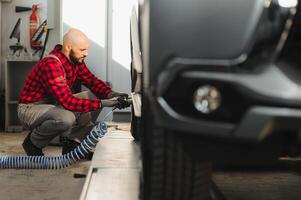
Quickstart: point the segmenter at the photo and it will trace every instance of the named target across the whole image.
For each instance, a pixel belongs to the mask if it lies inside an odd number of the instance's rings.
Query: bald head
[[[88,43],[88,39],[86,35],[81,31],[77,29],[71,28],[73,29],[71,29],[64,35],[63,40],[63,45],[66,44],[77,45],[84,42],[87,43]]]
[[[75,63],[82,63],[87,55],[88,54],[89,42],[88,37],[81,31],[77,29],[72,28],[65,34],[63,38],[63,42],[62,53],[69,59]]]

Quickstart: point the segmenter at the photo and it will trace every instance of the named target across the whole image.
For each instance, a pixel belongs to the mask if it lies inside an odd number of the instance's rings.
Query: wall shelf
[[[5,62],[5,131],[8,132],[18,132],[23,130],[22,126],[18,118],[17,113],[18,99],[22,89],[25,82],[25,80],[31,69],[38,61],[28,60],[10,59],[6,59]]]

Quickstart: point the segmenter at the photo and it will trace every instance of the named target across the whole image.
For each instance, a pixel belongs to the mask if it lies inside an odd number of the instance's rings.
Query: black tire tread
[[[150,149],[149,153],[150,165],[149,174],[145,175],[150,177],[150,182],[145,184],[145,199],[150,200],[197,200],[210,199],[209,193],[211,181],[211,164],[208,162],[202,162],[191,158],[185,151],[184,144],[178,135],[172,132],[166,131],[160,128],[153,128],[152,131],[148,131],[149,135],[151,132]]]

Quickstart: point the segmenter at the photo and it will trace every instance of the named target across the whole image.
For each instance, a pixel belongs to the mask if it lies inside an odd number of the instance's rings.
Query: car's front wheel
[[[171,200],[178,199],[185,200],[210,199],[211,173],[211,163],[209,162],[201,161],[191,156],[186,147],[185,139],[182,134],[177,133],[173,131],[165,130],[164,128],[156,126],[154,122],[154,117],[150,108],[143,108],[144,114],[143,126],[145,130],[143,131],[142,144],[143,168],[143,194],[144,200]]]

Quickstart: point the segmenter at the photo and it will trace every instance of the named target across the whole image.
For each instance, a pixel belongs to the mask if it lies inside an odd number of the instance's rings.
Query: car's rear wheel
[[[141,118],[136,117],[135,115],[134,106],[132,106],[131,109],[131,130],[130,128],[131,134],[136,141],[138,141],[140,140],[139,136],[141,129]],[[131,82],[131,92],[135,92],[134,89],[137,83],[137,73],[134,68],[132,63],[131,65]]]
[[[138,31],[137,28],[138,24],[137,23],[137,17],[134,9],[132,12],[130,27],[131,37],[130,41],[131,53],[131,61],[132,59],[131,66],[131,92],[142,92],[140,91],[135,91],[136,86],[138,78],[138,74],[135,68],[134,63],[138,61],[134,60],[134,53],[135,55],[134,49],[136,48],[140,48],[139,45],[139,39],[137,43],[137,38],[133,38],[135,37],[135,34],[133,34],[133,31]],[[140,139],[139,135],[141,131],[141,118],[140,118],[136,116],[135,115],[134,105],[132,105],[131,110],[131,130],[130,128],[131,134],[136,141],[139,141]],[[136,37],[138,37],[138,35],[136,32]]]

